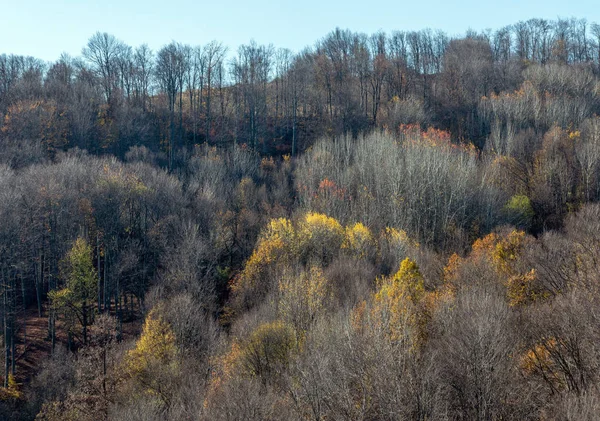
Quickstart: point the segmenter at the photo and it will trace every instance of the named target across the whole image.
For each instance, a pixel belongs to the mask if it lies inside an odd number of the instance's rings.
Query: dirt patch
[[[47,312],[43,311],[42,318],[38,316],[37,308],[34,307],[22,312],[18,317],[19,324],[16,336],[15,347],[15,378],[19,384],[26,387],[38,371],[41,363],[50,356],[52,351],[52,343],[49,333]],[[122,339],[127,340],[137,337],[141,331],[141,317],[133,317],[123,323],[122,328]],[[67,345],[67,335],[62,327],[62,323],[59,319],[56,323],[56,345]],[[3,355],[0,357],[3,362]]]

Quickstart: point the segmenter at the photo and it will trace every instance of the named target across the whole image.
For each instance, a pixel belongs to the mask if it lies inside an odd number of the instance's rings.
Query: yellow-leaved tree
[[[424,279],[417,265],[413,260],[406,258],[401,262],[399,270],[391,277],[383,279],[379,290],[374,296],[373,302],[372,315],[391,341],[397,342],[402,341],[408,341],[411,346],[418,346],[426,339],[427,323],[429,319],[429,313],[426,303],[426,297],[427,293],[424,286]]]
[[[50,291],[49,296],[53,311],[63,315],[70,339],[77,325],[81,325],[83,344],[87,343],[88,326],[92,323],[94,314],[93,309],[97,295],[97,275],[93,265],[92,249],[85,239],[79,237],[63,261],[63,276],[65,283],[65,288]]]
[[[20,399],[24,396],[20,389],[20,384],[18,384],[13,374],[8,374],[7,385],[6,387],[0,387],[0,401],[15,401]]]
[[[179,373],[179,364],[175,336],[170,326],[162,317],[159,309],[155,308],[147,315],[140,338],[136,341],[136,347],[128,352],[125,361],[126,372],[142,392],[155,396],[162,407],[168,407],[171,402],[172,385]]]
[[[359,222],[345,228],[345,237],[341,248],[348,253],[352,257],[360,259],[370,259],[377,255],[377,243],[371,232],[366,226]]]
[[[304,270],[299,273],[289,272],[284,275],[279,282],[279,290],[280,296],[278,306],[279,312],[284,319],[290,322],[299,337],[303,338],[310,326],[323,311],[326,303],[331,296],[327,279],[324,276],[321,268],[313,266],[307,271]]]
[[[310,261],[324,263],[329,263],[335,255],[339,251],[344,240],[344,236],[345,232],[343,227],[336,219],[323,214],[310,212],[306,214],[299,224],[297,237],[301,256],[305,262]]]
[[[289,362],[293,352],[297,347],[297,342],[294,330],[290,325],[280,321],[275,321],[262,324],[256,328],[242,345],[240,358],[244,369],[249,375],[260,377],[263,382],[267,383],[283,371]]]
[[[299,265],[315,266],[323,266],[330,262],[340,251],[345,240],[346,231],[336,219],[317,213],[307,213],[295,223],[285,218],[274,219],[263,229],[252,254],[245,264],[244,269],[231,281],[232,300],[233,310],[237,311],[251,308],[261,302],[270,291],[274,290],[287,268]],[[368,229],[362,229],[353,230],[352,245],[348,241],[348,247],[366,248],[370,237]]]
[[[237,310],[250,308],[258,303],[267,294],[270,287],[269,279],[274,277],[273,273],[277,268],[278,264],[284,264],[292,258],[292,250],[295,245],[295,230],[290,220],[283,218],[279,218],[271,221],[261,234],[253,253],[247,261],[244,268],[233,280],[230,285],[231,290],[234,296],[234,305]]]

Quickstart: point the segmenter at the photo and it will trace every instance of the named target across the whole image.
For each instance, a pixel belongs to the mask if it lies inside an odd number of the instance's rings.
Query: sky
[[[48,61],[55,61],[63,52],[79,57],[82,48],[95,31],[108,32],[133,47],[146,43],[155,51],[173,40],[192,45],[202,45],[214,40],[220,41],[232,51],[253,39],[260,44],[273,44],[276,48],[284,47],[296,52],[313,44],[337,27],[370,34],[378,31],[440,29],[451,35],[462,35],[469,28],[475,30],[494,29],[534,17],[549,19],[560,17],[584,18],[591,22],[600,22],[600,9],[596,0],[470,0],[453,1],[427,0],[361,0],[296,0],[292,1],[252,0],[207,1],[199,0],[124,0],[117,1],[58,0],[0,0],[0,53],[32,56]]]

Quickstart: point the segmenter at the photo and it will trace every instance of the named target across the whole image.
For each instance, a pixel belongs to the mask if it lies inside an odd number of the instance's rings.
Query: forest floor
[[[15,346],[15,353],[16,357],[15,362],[15,379],[18,384],[24,385],[29,384],[40,368],[41,364],[52,353],[52,343],[49,335],[48,324],[48,318],[45,311],[42,312],[42,317],[39,317],[37,307],[31,307],[25,311],[21,320],[23,321],[17,332]],[[142,321],[141,318],[136,317],[131,320],[124,321],[122,327],[122,339],[127,340],[137,337],[141,330]],[[56,346],[67,346],[67,335],[62,326],[62,321],[56,321]]]
[[[24,315],[22,324],[17,333],[15,355],[16,353],[16,363],[15,378],[19,384],[24,384],[29,382],[39,367],[41,362],[51,354],[52,348],[52,344],[48,334],[48,318],[43,315],[39,318],[37,308],[33,307],[26,310]],[[59,327],[57,322],[56,343],[66,343],[66,336]]]

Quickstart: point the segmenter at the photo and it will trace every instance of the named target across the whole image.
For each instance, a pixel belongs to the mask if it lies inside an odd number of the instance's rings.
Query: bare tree
[[[101,81],[107,103],[112,105],[113,96],[114,92],[118,85],[118,64],[117,59],[123,50],[124,44],[115,37],[107,33],[96,32],[89,40],[86,46],[82,51],[83,56],[94,66],[94,69]]]

